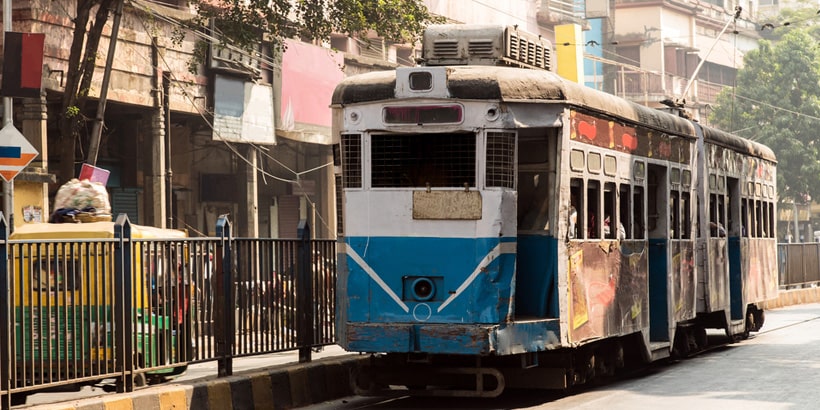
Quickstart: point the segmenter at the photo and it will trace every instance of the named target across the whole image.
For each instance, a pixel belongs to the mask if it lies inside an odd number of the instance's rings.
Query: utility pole
[[[14,186],[13,178],[11,181],[3,183],[4,194],[3,199],[4,210],[8,217],[8,223],[10,231],[14,232],[14,200],[13,196]],[[12,107],[13,101],[13,97],[3,97],[3,127],[13,122],[13,112]],[[5,32],[11,32],[12,19],[11,18],[11,0],[4,0],[3,7],[3,13],[4,41],[5,43]]]

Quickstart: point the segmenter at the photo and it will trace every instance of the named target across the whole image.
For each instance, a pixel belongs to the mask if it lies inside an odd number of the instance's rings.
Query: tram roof
[[[695,128],[692,122],[681,117],[656,109],[637,104],[610,94],[589,88],[564,79],[550,71],[534,70],[497,66],[449,66],[447,84],[451,98],[471,100],[496,100],[512,102],[561,102],[599,112],[606,115],[637,123],[662,131],[685,137],[696,138]],[[395,99],[396,71],[379,71],[348,77],[335,88],[332,98],[332,105],[341,105]],[[706,140],[752,155],[775,161],[774,153],[767,147],[718,130],[702,126]]]
[[[775,154],[768,146],[746,139],[737,136],[714,128],[702,127],[704,135],[704,139],[709,142],[722,146],[776,163],[777,162]]]

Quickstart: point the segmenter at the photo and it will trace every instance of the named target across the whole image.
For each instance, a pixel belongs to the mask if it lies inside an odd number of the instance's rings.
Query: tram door
[[[550,226],[550,221],[553,216],[553,199],[549,193],[554,192],[555,158],[557,135],[554,129],[519,130],[517,176],[517,216],[518,232],[515,313],[518,318],[532,317],[549,318],[559,317],[556,279],[557,241],[553,230]]]
[[[649,282],[650,341],[669,341],[670,330],[668,298],[669,288],[669,276],[668,272],[671,261],[669,259],[669,220],[670,216],[669,191],[667,168],[657,165],[647,164],[647,224],[648,242]]]
[[[728,248],[729,276],[729,286],[731,310],[731,316],[732,320],[741,320],[744,316],[744,311],[742,267],[742,258],[741,237],[745,236],[742,219],[748,216],[741,208],[740,187],[738,179],[734,178],[727,178],[727,190],[728,196],[727,200]]]

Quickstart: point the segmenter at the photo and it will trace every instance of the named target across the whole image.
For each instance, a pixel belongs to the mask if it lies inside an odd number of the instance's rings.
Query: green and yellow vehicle
[[[178,230],[131,225],[131,263],[118,271],[115,265],[115,252],[118,242],[114,240],[114,222],[109,222],[27,224],[19,227],[11,235],[9,262],[11,275],[10,292],[13,309],[14,331],[12,342],[16,365],[12,370],[12,384],[15,389],[39,389],[48,384],[57,390],[72,390],[82,385],[97,384],[106,379],[117,378],[122,374],[123,363],[117,363],[117,333],[115,315],[126,310],[117,309],[115,293],[115,276],[121,271],[132,291],[124,296],[124,306],[130,306],[131,315],[124,315],[132,324],[123,334],[131,336],[133,349],[134,379],[136,385],[164,381],[185,371],[191,350],[184,329],[190,325],[188,304],[191,293],[186,280],[186,232]]]

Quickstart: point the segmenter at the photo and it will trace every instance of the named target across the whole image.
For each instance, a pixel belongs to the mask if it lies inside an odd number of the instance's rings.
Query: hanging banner
[[[4,43],[4,55],[2,86],[0,94],[4,97],[40,98],[43,64],[43,55],[45,34],[41,33],[29,33],[5,32]]]

